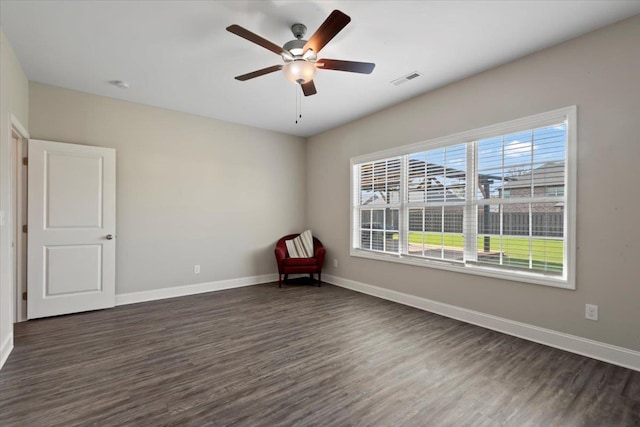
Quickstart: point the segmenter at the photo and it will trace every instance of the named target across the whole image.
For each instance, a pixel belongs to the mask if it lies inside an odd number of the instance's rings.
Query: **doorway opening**
[[[27,204],[27,162],[28,136],[26,131],[13,116],[11,122],[11,205],[10,214],[11,258],[10,263],[12,272],[14,295],[14,323],[22,322],[27,320]]]

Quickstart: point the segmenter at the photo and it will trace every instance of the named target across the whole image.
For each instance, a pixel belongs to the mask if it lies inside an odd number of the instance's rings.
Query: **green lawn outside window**
[[[562,272],[563,258],[563,243],[562,239],[538,238],[533,238],[531,242],[532,261],[535,268],[542,268],[546,265],[546,270]],[[529,237],[503,236],[502,241],[503,263],[507,265],[529,267]],[[464,237],[460,234],[445,234],[426,232],[409,232],[409,243],[422,244],[424,238],[424,243],[430,245],[441,245],[460,248],[464,248]],[[497,252],[501,250],[499,236],[490,236],[490,252]],[[481,249],[484,245],[484,236],[477,236],[477,247]]]

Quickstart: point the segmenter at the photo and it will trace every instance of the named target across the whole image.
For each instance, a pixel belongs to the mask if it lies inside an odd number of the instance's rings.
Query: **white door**
[[[115,149],[36,140],[29,140],[28,191],[28,247],[27,266],[28,300],[27,315],[29,319],[113,307],[115,300]]]

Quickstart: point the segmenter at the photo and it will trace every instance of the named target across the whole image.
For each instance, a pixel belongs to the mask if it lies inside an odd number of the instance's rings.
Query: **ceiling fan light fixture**
[[[300,59],[294,61],[286,63],[283,68],[283,71],[288,80],[294,83],[303,84],[313,80],[315,73],[316,69],[314,63],[310,62]]]

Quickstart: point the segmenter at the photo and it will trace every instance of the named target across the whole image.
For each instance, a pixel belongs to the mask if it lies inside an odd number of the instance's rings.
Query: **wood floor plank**
[[[0,373],[0,426],[228,426],[346,426],[554,426],[640,426],[640,373],[330,285],[321,287],[268,284],[26,322],[15,326],[15,349]]]

